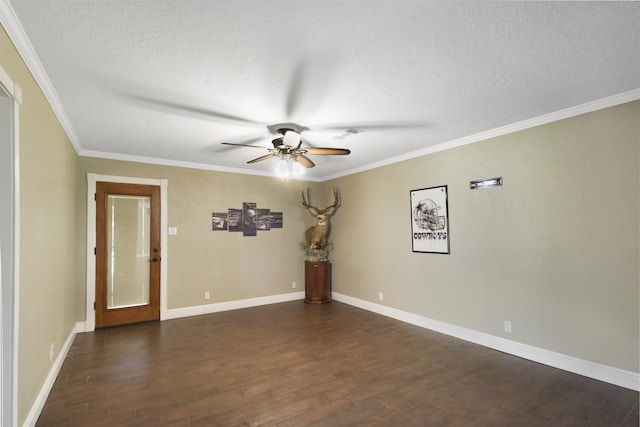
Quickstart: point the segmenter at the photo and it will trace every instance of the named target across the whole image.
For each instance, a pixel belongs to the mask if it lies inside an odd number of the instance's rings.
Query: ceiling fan
[[[286,161],[294,161],[307,168],[313,168],[315,164],[307,155],[349,155],[351,150],[343,148],[311,147],[302,147],[303,142],[300,133],[307,128],[290,123],[289,124],[273,125],[268,127],[270,130],[282,135],[272,140],[273,148],[246,144],[224,142],[221,144],[242,147],[246,147],[262,149],[266,149],[269,153],[260,157],[247,161],[248,164],[256,163],[273,158],[277,158]]]

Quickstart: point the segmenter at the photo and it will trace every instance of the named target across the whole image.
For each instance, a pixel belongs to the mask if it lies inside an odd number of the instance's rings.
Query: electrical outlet
[[[52,361],[55,355],[55,342],[51,344],[50,349],[49,358],[50,356],[50,361]]]
[[[512,331],[512,326],[511,321],[505,320],[504,323],[504,331],[508,333],[511,333]]]
[[[295,289],[296,287],[297,289],[297,283],[296,281],[292,281],[291,283],[291,287]]]
[[[209,300],[210,298],[210,293],[209,291],[205,291],[204,294],[204,298],[205,300]]]
[[[382,302],[383,298],[383,292],[379,292],[378,296],[379,300],[381,300]]]

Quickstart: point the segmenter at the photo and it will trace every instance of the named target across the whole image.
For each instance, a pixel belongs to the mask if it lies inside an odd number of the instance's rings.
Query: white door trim
[[[5,253],[10,252],[12,256],[11,271],[12,279],[10,295],[13,301],[8,303],[11,307],[8,314],[1,310],[3,317],[8,315],[13,325],[11,342],[7,343],[0,339],[0,424],[7,423],[17,426],[17,417],[18,407],[17,403],[18,387],[18,367],[19,359],[18,354],[19,332],[20,259],[20,148],[19,143],[20,139],[19,124],[20,106],[22,102],[22,89],[9,76],[0,65],[0,85],[12,102],[12,127],[10,131],[12,157],[11,161],[12,167],[12,184],[11,195],[13,203],[12,218],[12,247],[5,248]],[[11,384],[8,397],[4,392],[6,379],[3,374],[6,364],[11,365]],[[2,332],[6,326],[0,317],[0,328]],[[0,303],[2,303],[1,291],[0,293]],[[9,350],[3,347],[8,344]],[[3,331],[0,335],[4,335]]]
[[[160,186],[161,219],[160,223],[161,231],[161,245],[162,255],[160,285],[160,319],[164,320],[167,316],[167,268],[168,262],[167,233],[168,215],[167,195],[168,179],[155,179],[102,175],[87,173],[87,233],[86,272],[86,314],[84,331],[87,332],[95,330],[95,312],[94,308],[95,296],[95,255],[94,251],[96,243],[96,205],[95,200],[96,182],[109,182]]]

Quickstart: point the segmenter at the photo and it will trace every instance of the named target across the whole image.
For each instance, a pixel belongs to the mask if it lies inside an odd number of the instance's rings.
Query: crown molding
[[[87,150],[81,150],[78,154],[82,157],[87,157],[131,162],[193,169],[205,170],[229,173],[268,177],[280,180],[282,179],[274,173],[276,172],[259,171],[240,168],[234,168],[202,163],[172,160],[159,158],[138,156],[106,152]],[[319,179],[311,177],[305,176],[299,178],[291,176],[289,180],[318,182],[322,182]]]
[[[439,144],[415,151],[397,156],[332,175],[323,177],[319,180],[323,182],[385,166],[439,152],[497,137],[569,118],[630,102],[640,100],[640,88],[625,92],[597,100],[525,120],[501,127]]]
[[[64,108],[56,91],[53,86],[21,24],[8,0],[0,0],[0,21],[13,43],[50,105],[75,150],[79,154],[81,150],[81,145],[78,137]]]

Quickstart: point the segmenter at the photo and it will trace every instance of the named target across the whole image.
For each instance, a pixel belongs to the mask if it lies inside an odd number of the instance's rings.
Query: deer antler
[[[318,211],[317,207],[311,205],[310,202],[311,201],[310,194],[310,190],[308,187],[306,190],[306,198],[305,195],[305,191],[302,191],[302,205],[309,210],[310,213],[315,216],[317,215]]]
[[[329,207],[338,208],[341,204],[341,198],[340,191],[338,188],[334,188],[333,190],[334,194],[334,204]]]
[[[310,189],[308,188],[307,187],[306,192],[307,194],[305,198],[305,192],[303,189],[302,194],[302,204],[305,208],[309,208],[311,207],[309,203],[310,199],[310,194],[309,196]]]

